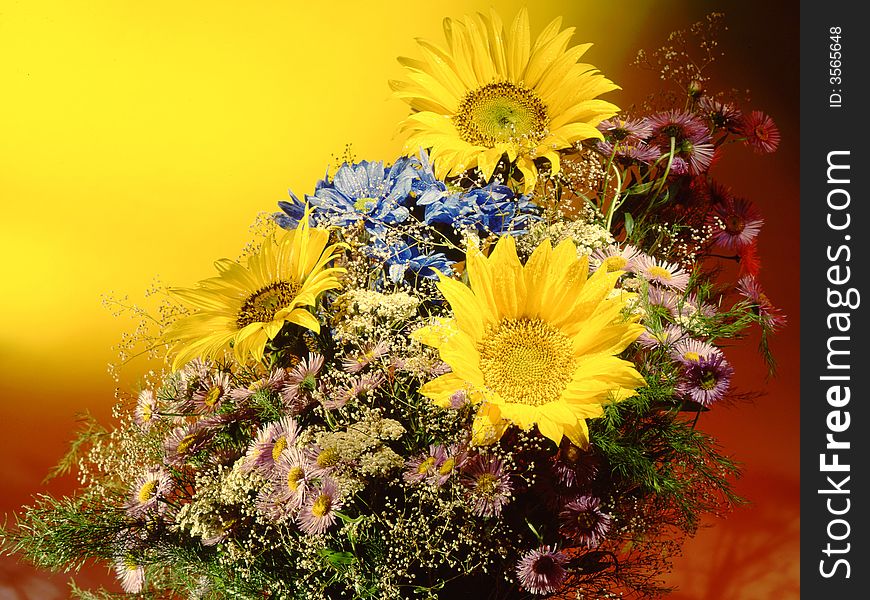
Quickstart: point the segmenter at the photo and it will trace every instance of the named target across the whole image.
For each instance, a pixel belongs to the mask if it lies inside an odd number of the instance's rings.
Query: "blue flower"
[[[463,191],[450,191],[446,183],[436,178],[431,165],[425,152],[421,151],[419,160],[413,163],[418,175],[413,179],[412,189],[416,198],[416,205],[424,208],[424,222],[430,225],[438,223],[451,225],[458,234],[471,230],[483,235],[511,233],[515,234],[524,233],[530,221],[537,219],[541,210],[525,195],[518,196],[507,186],[494,181],[483,187],[478,187]]]
[[[312,208],[315,220],[319,225],[345,227],[362,221],[366,230],[377,236],[383,235],[386,227],[407,221],[410,213],[406,205],[411,190],[414,174],[408,158],[401,158],[387,170],[381,161],[344,164],[340,167],[331,182],[327,177],[316,184],[314,195],[305,196]],[[292,206],[293,214],[282,206],[285,212],[292,217],[299,210]]]
[[[442,252],[424,254],[416,244],[410,245],[403,241],[388,245],[382,242],[376,242],[371,247],[371,254],[383,260],[384,267],[389,279],[394,283],[399,283],[406,277],[409,271],[416,276],[429,279],[437,279],[439,272],[448,275],[452,274],[451,262]]]
[[[302,202],[290,191],[291,202],[283,201],[279,201],[278,205],[283,212],[273,213],[273,218],[279,227],[290,230],[296,229],[299,223],[303,217],[305,212],[305,203]],[[311,222],[311,217],[309,217],[309,225],[314,225]]]

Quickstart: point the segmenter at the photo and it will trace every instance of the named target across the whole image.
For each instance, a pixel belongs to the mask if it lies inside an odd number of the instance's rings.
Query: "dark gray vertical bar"
[[[870,199],[866,184],[870,170],[868,159],[868,101],[866,80],[870,71],[870,32],[858,9],[866,10],[864,3],[840,1],[801,1],[801,310],[801,595],[807,598],[861,599],[870,597],[870,563],[868,521],[870,474],[867,469],[870,433],[870,394],[865,376],[870,372],[867,325],[870,297],[866,284],[870,275]]]

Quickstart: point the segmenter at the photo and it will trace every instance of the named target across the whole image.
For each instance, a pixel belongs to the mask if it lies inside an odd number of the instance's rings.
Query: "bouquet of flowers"
[[[638,58],[680,82],[684,94],[626,112],[601,97],[618,87],[582,58],[590,45],[569,46],[572,31],[554,20],[532,42],[525,10],[507,27],[496,13],[444,20],[446,46],[420,40],[418,58],[400,58],[407,77],[390,85],[412,110],[401,126],[407,137],[406,153],[391,164],[346,157],[301,199],[293,194],[260,227],[239,260],[218,260],[215,275],[191,287],[170,288],[155,331],[139,330],[138,340],[166,358],[164,371],[150,374],[135,394],[120,393],[113,429],[90,423],[58,470],[77,469],[82,486],[72,498],[39,497],[3,535],[4,547],[46,568],[71,570],[92,559],[113,564],[125,592],[210,598],[515,598],[539,596],[598,598],[647,596],[665,592],[660,577],[704,514],[721,514],[737,501],[729,486],[738,469],[695,424],[731,394],[732,369],[721,346],[754,325],[763,329],[761,354],[773,368],[765,337],[785,321],[761,289],[756,246],[763,220],[755,207],[712,179],[708,169],[725,147],[739,141],[762,153],[774,151],[780,138],[773,121],[761,112],[742,113],[736,103],[709,91],[703,69],[671,47]],[[718,14],[670,42],[716,27]],[[73,590],[84,599],[108,593]],[[700,47],[711,58],[714,46],[705,40]]]

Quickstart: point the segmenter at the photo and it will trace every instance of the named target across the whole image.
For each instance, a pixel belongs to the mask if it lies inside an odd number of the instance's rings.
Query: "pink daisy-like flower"
[[[178,467],[183,466],[190,457],[202,450],[212,436],[214,430],[204,425],[202,420],[192,425],[175,427],[164,440],[164,449],[165,461],[171,466]]]
[[[636,263],[635,272],[651,283],[655,283],[669,287],[681,291],[685,291],[689,281],[690,275],[677,265],[656,259],[644,254],[637,256]]]
[[[594,479],[598,471],[597,462],[592,452],[579,448],[567,440],[563,440],[559,450],[552,463],[553,471],[560,483],[569,489],[578,485],[590,482]]]
[[[625,140],[640,140],[648,138],[652,134],[653,126],[645,119],[630,119],[619,117],[615,117],[602,121],[596,128],[603,134],[606,141],[610,142],[612,141],[621,142]]]
[[[300,429],[297,421],[288,415],[278,420],[262,427],[255,438],[251,443],[248,450],[245,463],[243,468],[249,471],[254,470],[268,476],[272,471],[276,462],[284,450],[291,447],[295,444]]]
[[[742,112],[732,104],[722,102],[711,98],[707,96],[703,96],[699,101],[698,106],[698,112],[709,122],[712,129],[723,129],[734,133],[738,133],[742,124]]]
[[[449,401],[449,408],[456,410],[458,410],[462,408],[470,403],[470,399],[466,390],[460,389],[455,392],[450,396]]]
[[[430,445],[428,452],[422,454],[411,458],[406,461],[406,470],[403,474],[403,479],[410,484],[419,484],[434,474],[437,470],[439,457],[436,451],[437,445]]]
[[[774,305],[766,295],[756,277],[747,275],[739,279],[736,287],[737,291],[753,304],[756,312],[763,321],[767,328],[774,331],[780,328],[786,324],[786,319],[782,312]]]
[[[296,515],[303,504],[310,481],[310,469],[303,452],[296,448],[287,448],[281,454],[275,465],[270,480],[272,485],[267,494],[263,494],[258,505],[261,511],[274,520],[280,520]]]
[[[319,489],[313,491],[297,516],[297,523],[302,531],[309,535],[322,535],[336,520],[335,511],[343,506],[339,494],[339,489],[335,481],[328,477],[324,477],[321,482]]]
[[[349,386],[328,395],[328,399],[323,402],[323,406],[328,410],[333,410],[341,407],[345,405],[350,401],[364,396],[378,387],[386,380],[384,375],[380,372],[360,376],[354,379]]]
[[[567,555],[551,546],[543,546],[537,549],[527,552],[517,564],[516,571],[520,585],[528,592],[539,595],[545,595],[554,593],[560,590],[567,576],[567,572],[564,566],[568,561]]]
[[[658,308],[671,315],[675,315],[677,311],[677,307],[681,297],[671,290],[661,287],[649,284],[647,292],[647,304],[652,308]]]
[[[682,379],[676,388],[677,392],[684,397],[692,400],[705,407],[709,407],[716,401],[724,397],[730,386],[730,379],[733,374],[734,370],[721,354],[701,358],[697,361],[690,362],[685,365]]]
[[[590,257],[590,268],[597,268],[604,264],[608,272],[620,271],[633,272],[635,265],[634,261],[640,254],[639,250],[630,244],[626,244],[622,247],[612,245],[594,250]]]
[[[502,461],[496,457],[485,457],[480,455],[467,462],[463,471],[462,482],[467,491],[467,497],[471,504],[471,512],[476,515],[484,517],[490,517],[500,514],[504,506],[510,501],[513,488],[508,474],[504,469]]]
[[[200,412],[214,412],[220,407],[221,403],[229,394],[231,387],[229,374],[222,372],[216,372],[207,377],[202,383],[199,389],[193,393],[191,400],[193,410]]]
[[[128,514],[138,518],[151,512],[164,513],[167,505],[159,501],[168,495],[172,489],[172,480],[170,475],[163,467],[154,467],[146,470],[136,479],[131,487],[130,498],[126,506]]]
[[[561,534],[579,544],[590,548],[598,545],[606,536],[610,528],[611,522],[610,515],[600,510],[600,499],[588,496],[581,496],[565,505],[559,515],[560,523],[559,530]]]
[[[343,462],[342,457],[337,448],[330,446],[324,446],[316,443],[306,448],[305,453],[305,458],[309,465],[311,475],[315,477],[324,477],[330,475],[336,471]]]
[[[130,556],[124,555],[116,558],[114,564],[115,572],[122,588],[126,593],[137,594],[143,590],[145,579],[145,575],[143,566],[139,564]]]
[[[229,392],[229,397],[237,401],[243,401],[248,399],[255,394],[263,390],[270,391],[278,391],[285,381],[286,373],[284,369],[279,368],[260,379],[254,382],[245,388],[235,388]]]
[[[648,138],[650,142],[660,147],[665,152],[669,150],[671,137],[675,140],[675,144],[678,149],[682,142],[687,140],[694,143],[700,143],[709,141],[709,129],[699,118],[690,112],[673,110],[655,114],[646,118],[651,133]]]
[[[715,155],[715,147],[712,143],[704,142],[694,142],[686,140],[680,145],[679,149],[681,158],[688,163],[688,169],[689,173],[696,175],[704,172],[708,170],[714,159]]]
[[[362,347],[360,352],[344,359],[342,363],[343,368],[347,373],[356,374],[386,354],[388,350],[388,346],[386,342],[379,340],[376,344],[369,343]]]
[[[684,330],[678,326],[674,325],[668,325],[662,328],[654,329],[648,328],[639,336],[637,341],[642,347],[651,349],[660,348],[671,348],[686,335]]]
[[[286,384],[293,385],[310,392],[316,389],[316,378],[324,364],[324,357],[316,353],[309,353],[307,359],[301,360],[299,364],[286,373]]]
[[[760,213],[749,200],[738,198],[727,198],[724,202],[714,205],[708,218],[708,224],[714,228],[712,241],[720,246],[729,250],[738,251],[752,243],[759,233],[764,222]]]
[[[148,431],[155,422],[159,419],[158,410],[158,403],[154,393],[151,389],[141,390],[138,396],[134,416],[134,420],[143,430]]]
[[[685,338],[676,342],[672,350],[671,355],[673,358],[684,365],[695,363],[703,359],[708,359],[716,355],[722,355],[721,351],[713,345],[703,341],[691,338]]]
[[[434,485],[439,487],[444,485],[449,479],[463,467],[468,458],[467,449],[463,444],[452,444],[449,446],[438,445],[435,449],[436,466],[430,476],[430,480]]]
[[[781,135],[773,119],[761,111],[754,111],[749,115],[744,117],[740,129],[740,133],[746,137],[745,143],[750,146],[759,153],[771,153],[776,150],[781,140]]]

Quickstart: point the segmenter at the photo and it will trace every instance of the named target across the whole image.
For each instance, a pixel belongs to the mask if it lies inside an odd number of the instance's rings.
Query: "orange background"
[[[69,493],[75,485],[71,477],[43,485],[39,482],[65,450],[76,424],[75,413],[86,409],[108,424],[115,384],[105,371],[122,332],[132,330],[132,321],[112,317],[100,304],[101,294],[127,295],[138,304],[154,278],[186,286],[212,273],[213,259],[236,256],[249,238],[248,226],[260,211],[272,212],[288,188],[306,194],[348,142],[359,158],[394,160],[402,143],[392,135],[407,106],[390,96],[386,80],[400,76],[396,55],[414,55],[415,36],[441,41],[440,18],[493,7],[509,19],[523,2],[334,2],[306,6],[295,2],[118,2],[114,0],[0,0],[0,244],[5,263],[0,281],[0,435],[0,513],[10,513],[37,492]],[[714,175],[758,204],[767,217],[760,242],[766,291],[788,314],[790,325],[772,343],[780,366],[778,378],[766,382],[753,335],[728,350],[740,391],[764,391],[753,403],[719,407],[700,421],[745,468],[735,488],[752,503],[700,532],[677,561],[669,581],[681,587],[674,599],[790,599],[799,596],[799,470],[798,55],[797,6],[755,2],[722,2],[729,30],[720,38],[726,55],[716,67],[713,86],[752,90],[752,106],[774,116],[784,137],[779,153],[763,157],[735,147],[714,167]],[[702,18],[717,3],[654,0],[613,3],[598,0],[583,3],[539,1],[529,5],[535,32],[559,14],[577,30],[575,41],[596,43],[586,56],[624,89],[608,98],[625,108],[661,83],[627,65],[637,49],[660,46],[668,33]],[[64,577],[42,574],[9,558],[0,558],[0,597],[49,599],[65,597]],[[78,582],[112,581],[99,566],[79,575]],[[121,387],[129,390],[145,366],[127,369]]]

